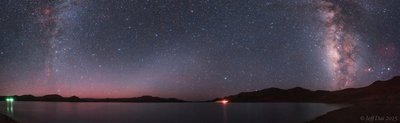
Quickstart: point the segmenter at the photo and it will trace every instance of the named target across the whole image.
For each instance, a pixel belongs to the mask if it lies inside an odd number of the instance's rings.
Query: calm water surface
[[[296,122],[305,122],[324,114],[330,111],[344,107],[343,105],[338,105],[311,103],[231,103],[227,104],[209,103],[78,103],[56,102],[14,102],[12,103],[0,102],[0,113],[5,114],[13,118],[22,123],[255,123],[278,122],[283,122],[287,123]]]

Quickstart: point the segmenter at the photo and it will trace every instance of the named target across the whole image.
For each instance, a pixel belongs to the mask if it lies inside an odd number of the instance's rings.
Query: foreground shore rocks
[[[0,115],[0,123],[18,123],[16,121],[5,115],[1,114]]]
[[[324,115],[318,117],[310,122],[311,123],[373,123],[371,122],[378,123],[395,123],[400,122],[400,105],[398,104],[364,104],[360,105],[355,105],[353,106],[340,109],[329,112]]]

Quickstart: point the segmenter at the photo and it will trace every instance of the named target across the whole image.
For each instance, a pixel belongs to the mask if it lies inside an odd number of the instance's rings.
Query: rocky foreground
[[[0,123],[18,123],[16,121],[5,115],[1,114],[0,115]]]
[[[327,113],[327,114],[320,116],[309,122],[312,123],[395,123],[400,122],[400,105],[396,104],[364,104],[360,105],[357,105],[332,111]]]

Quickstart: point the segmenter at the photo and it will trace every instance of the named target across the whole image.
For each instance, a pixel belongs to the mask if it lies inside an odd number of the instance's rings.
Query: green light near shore
[[[10,97],[9,97],[5,99],[7,100],[5,101],[10,102],[14,102],[14,98]]]

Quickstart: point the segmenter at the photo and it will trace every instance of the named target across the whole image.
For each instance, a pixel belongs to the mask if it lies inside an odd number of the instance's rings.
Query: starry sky
[[[35,95],[58,94],[65,96],[72,96],[100,98],[109,97],[133,97],[147,95],[166,97],[174,97],[189,100],[205,100],[246,91],[253,91],[271,87],[290,88],[298,86],[314,90],[336,90],[345,88],[366,86],[377,80],[386,80],[400,74],[400,6],[400,1],[396,0],[231,0],[17,0],[1,0],[0,5],[0,95],[14,95],[31,94]]]

